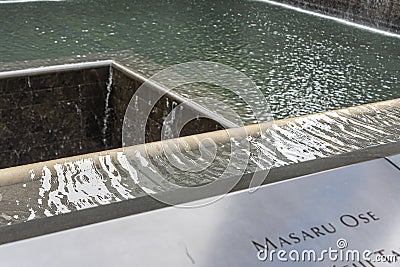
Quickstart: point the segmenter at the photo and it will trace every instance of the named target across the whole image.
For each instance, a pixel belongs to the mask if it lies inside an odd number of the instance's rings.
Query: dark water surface
[[[58,2],[37,2],[0,4],[0,62],[8,62],[65,57],[80,57],[96,53],[113,53],[124,50],[130,50],[152,63],[166,67],[174,64],[197,60],[215,61],[239,69],[254,80],[270,102],[272,112],[275,118],[283,118],[384,100],[400,97],[400,39],[381,35],[320,18],[260,2],[228,0],[218,1],[167,1],[151,0],[145,1],[125,0],[109,1],[71,0]],[[222,90],[214,92],[221,99],[232,102],[232,97]],[[201,91],[193,91],[189,95],[204,95]]]

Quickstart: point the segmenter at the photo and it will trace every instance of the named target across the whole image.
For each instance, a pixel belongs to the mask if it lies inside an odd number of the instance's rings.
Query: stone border
[[[81,70],[89,68],[109,67],[113,65],[114,61],[110,60],[101,60],[99,61],[87,62],[58,65],[41,67],[35,68],[31,68],[19,70],[8,71],[0,72],[0,79],[7,78],[13,78],[23,76],[28,76],[48,74],[61,71],[72,71]]]
[[[0,244],[4,244],[48,234],[105,221],[160,209],[168,206],[167,204],[160,202],[149,196],[144,196],[137,198],[73,212],[50,217],[46,218],[42,218],[0,228]],[[263,185],[284,181],[310,174],[328,170],[380,158],[384,158],[389,162],[385,157],[400,153],[400,142],[396,142],[347,153],[328,158],[322,158],[310,161],[294,164],[273,169],[266,175]],[[212,190],[203,191],[199,190],[197,196],[191,196],[191,199],[200,199],[215,196],[224,193],[225,185],[229,179],[216,181]],[[240,181],[230,192],[248,189],[252,174],[247,174],[242,177]]]
[[[222,130],[193,135],[164,141],[160,141],[133,146],[128,149],[137,150],[144,154],[151,156],[160,155],[163,151],[163,142],[174,142],[179,149],[187,149],[181,145],[181,141],[189,146],[193,150],[198,148],[199,141],[205,139],[210,138],[219,143],[224,142],[229,142],[231,136],[238,136],[238,131],[242,136],[244,132],[249,136],[256,137],[260,135],[260,131],[270,128],[273,124],[280,126],[299,119],[321,115],[327,112],[321,112],[319,113],[311,114],[298,117],[289,118],[260,124],[256,124],[244,126],[245,132],[240,128],[230,128]],[[111,157],[115,158],[117,154],[123,152],[122,148],[115,149],[80,155],[48,161],[13,167],[2,169],[0,169],[0,186],[4,186],[14,184],[27,182],[31,181],[30,175],[31,169],[36,173],[41,173],[43,167],[47,165],[51,166],[57,164],[90,158],[96,159],[100,156],[110,155]],[[368,112],[373,112],[374,109],[384,110],[392,106],[400,106],[400,97],[399,99],[387,100],[385,101],[336,110],[336,112],[348,112],[354,115],[365,114]],[[321,160],[327,160],[330,158],[322,158]],[[372,109],[365,109],[372,106]],[[297,163],[296,166],[303,163]]]
[[[272,0],[275,2],[285,3],[294,6],[317,12],[321,14],[326,14],[358,23],[362,23],[378,29],[387,30],[396,33],[400,33],[400,2],[395,0],[377,1],[355,0],[309,0]]]

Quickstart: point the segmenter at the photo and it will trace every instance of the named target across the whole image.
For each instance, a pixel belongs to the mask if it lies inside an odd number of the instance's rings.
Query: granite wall
[[[395,32],[400,33],[400,1],[396,0],[277,0],[280,2],[287,3],[307,9],[312,10],[342,18],[356,22],[372,26],[377,28],[389,30]]]
[[[109,113],[106,130],[104,132],[105,104],[110,68],[109,66],[96,68],[70,71],[62,71],[54,73],[0,79],[0,168],[15,166],[109,149],[121,147],[122,124],[126,109],[133,94],[142,82],[114,68],[109,107]],[[159,141],[163,119],[179,101],[171,97],[163,96],[153,109],[146,125],[146,142]],[[191,122],[182,130],[181,135],[188,135],[221,129],[220,125],[211,119],[199,119]],[[148,103],[147,99],[141,99],[144,104]]]
[[[143,84],[139,81],[131,77],[127,74],[117,69],[113,69],[113,78],[111,100],[111,108],[112,108],[110,124],[111,123],[110,131],[106,134],[111,137],[109,147],[122,147],[122,142],[121,138],[122,134],[122,127],[125,113],[128,105],[136,90]],[[181,101],[170,95],[165,94],[157,102],[152,109],[149,116],[141,114],[131,121],[133,125],[143,123],[140,118],[147,117],[145,136],[145,143],[161,140],[161,130],[166,117]],[[192,120],[185,125],[179,134],[181,136],[185,136],[190,135],[223,129],[221,125],[214,120],[207,118],[201,117],[202,113],[194,110],[184,105],[184,110],[177,109],[175,116],[178,120],[181,116],[178,112],[191,112],[200,116],[200,118]],[[142,95],[143,97],[137,99],[137,108],[136,113],[140,113],[149,103],[150,95],[159,95],[152,87],[148,88],[148,95]],[[138,141],[140,144],[142,141]]]
[[[102,117],[104,112],[104,90],[109,71],[108,67],[92,69],[63,72],[22,77],[0,79],[0,168],[8,167],[95,151],[100,149],[102,143],[101,136]]]

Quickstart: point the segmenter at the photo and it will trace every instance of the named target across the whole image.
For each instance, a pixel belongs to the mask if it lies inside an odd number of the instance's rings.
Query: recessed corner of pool
[[[142,85],[146,78],[127,68],[122,65],[110,60],[101,61],[53,66],[4,72],[0,72],[0,92],[2,96],[0,103],[0,109],[2,117],[1,128],[2,139],[0,143],[2,158],[0,168],[5,168],[62,158],[122,147],[122,130],[125,113],[129,103],[136,90]],[[148,102],[147,95],[155,94],[161,96],[148,115],[146,123],[145,143],[161,140],[161,129],[163,125],[163,121],[173,108],[181,103],[183,98],[178,95],[170,93],[163,94],[154,93],[160,88],[148,86],[146,94],[142,95],[136,111],[139,115],[141,105],[146,106]],[[189,108],[198,115],[198,119],[188,122],[179,134],[183,136],[222,129],[217,116],[213,117],[211,112],[204,114],[204,109],[197,109],[189,104]]]

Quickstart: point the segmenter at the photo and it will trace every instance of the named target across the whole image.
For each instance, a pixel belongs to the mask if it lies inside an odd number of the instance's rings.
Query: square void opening
[[[38,71],[26,71],[11,73],[0,73],[0,153],[1,157],[0,168],[4,168],[105,150],[121,147],[122,126],[125,112],[130,100],[143,81],[140,77],[109,64],[100,66],[69,69]],[[160,140],[163,120],[180,101],[167,93],[157,103],[152,110],[146,124],[145,141],[151,142]],[[201,118],[190,121],[181,131],[180,136],[189,135],[222,129],[221,125],[215,120],[199,116]],[[107,121],[105,123],[107,89],[112,89],[109,96]],[[112,77],[110,85],[110,72],[112,72]]]

